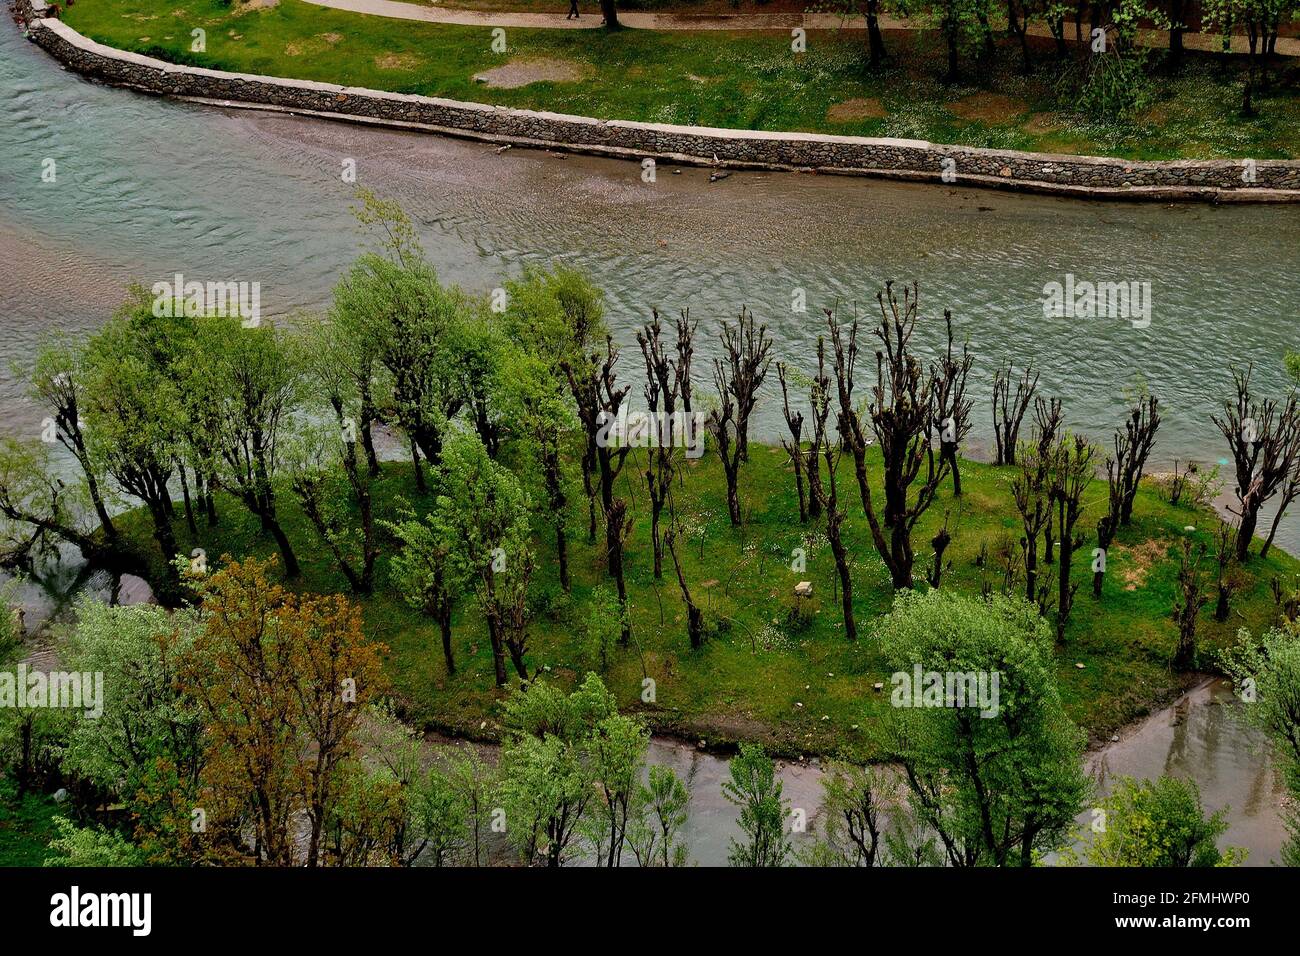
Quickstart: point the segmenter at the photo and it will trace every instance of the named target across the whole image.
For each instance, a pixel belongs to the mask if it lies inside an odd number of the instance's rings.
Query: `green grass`
[[[41,867],[47,854],[47,845],[57,834],[52,821],[58,810],[58,806],[49,795],[28,793],[19,801],[13,782],[9,779],[0,775],[0,867]]]
[[[643,710],[657,729],[718,745],[756,739],[781,753],[837,753],[869,758],[863,729],[888,699],[889,678],[872,637],[872,619],[889,609],[893,593],[856,504],[844,532],[852,558],[859,641],[846,641],[835,591],[836,571],[825,541],[799,525],[791,470],[782,450],[756,445],[741,475],[742,506],[751,511],[741,532],[728,525],[719,463],[713,453],[688,466],[677,500],[690,534],[685,544],[688,580],[710,619],[724,625],[699,652],[690,649],[671,563],[662,582],[653,581],[647,498],[631,458],[619,483],[637,519],[626,549],[634,647],[614,651],[605,679],[625,707]],[[1090,542],[1076,555],[1077,605],[1065,644],[1058,652],[1058,675],[1068,711],[1097,738],[1140,716],[1187,685],[1168,669],[1177,636],[1171,618],[1178,541],[1186,525],[1197,525],[1195,537],[1208,543],[1213,516],[1169,504],[1145,486],[1138,495],[1134,522],[1111,549],[1105,592],[1099,603],[1090,594]],[[457,610],[454,639],[460,672],[451,680],[445,674],[436,627],[388,589],[386,557],[380,557],[375,595],[364,602],[368,633],[388,645],[387,671],[410,719],[423,726],[490,738],[500,713],[486,628],[468,599]],[[529,663],[568,683],[594,664],[580,636],[584,597],[606,577],[585,537],[585,500],[574,486],[572,523],[574,588],[571,603],[556,585],[551,531],[538,527],[539,590],[552,600],[530,630]],[[979,590],[982,572],[973,564],[981,544],[1019,526],[1009,494],[1013,469],[963,463],[964,496],[954,501],[949,486],[915,531],[918,579],[930,560],[927,543],[948,512],[953,541],[943,586]],[[1229,621],[1218,625],[1208,608],[1199,621],[1203,654],[1232,641],[1239,627],[1265,628],[1278,618],[1267,584],[1274,575],[1292,581],[1300,562],[1274,549],[1267,560],[1251,558]],[[274,554],[255,519],[228,497],[221,500],[218,532],[191,540],[183,519],[175,523],[181,547],[205,547],[210,557]],[[347,588],[291,498],[281,495],[282,519],[304,567],[301,588],[330,592]],[[397,495],[417,502],[408,467],[389,462],[375,492],[379,513],[392,516]],[[796,581],[813,580],[817,613],[807,629],[795,633],[785,624]],[[156,553],[144,514],[137,510],[122,518],[129,535]],[[1105,502],[1105,483],[1096,482],[1078,530],[1091,531]],[[657,703],[645,707],[640,700],[643,672],[656,681]],[[791,551],[807,547],[807,573],[790,571]],[[842,488],[857,495],[846,461]],[[885,694],[871,690],[876,681],[885,682]]]
[[[239,13],[215,0],[184,0],[164,8],[149,0],[80,0],[63,15],[71,26],[100,42],[170,60],[210,67],[609,118],[776,131],[810,131],[917,138],[960,145],[1160,159],[1213,158],[1290,158],[1300,155],[1300,100],[1281,84],[1259,100],[1260,117],[1245,121],[1236,114],[1241,92],[1234,73],[1222,78],[1210,59],[1192,54],[1181,78],[1156,78],[1155,105],[1133,122],[1083,122],[1052,88],[1059,67],[1043,57],[1033,78],[1019,76],[1017,53],[1005,46],[995,67],[975,85],[947,87],[937,81],[942,69],[931,37],[890,35],[894,66],[881,76],[865,73],[861,32],[810,34],[807,54],[792,55],[788,37],[775,33],[507,30],[508,53],[493,54],[489,29],[421,23],[358,15],[287,0],[272,8]],[[582,79],[568,83],[542,82],[511,90],[489,88],[471,77],[509,60],[556,58],[573,63]],[[830,121],[827,112],[836,104],[859,99],[878,101],[880,115]],[[190,52],[192,29],[206,30],[206,53]],[[983,91],[999,97],[958,103]]]

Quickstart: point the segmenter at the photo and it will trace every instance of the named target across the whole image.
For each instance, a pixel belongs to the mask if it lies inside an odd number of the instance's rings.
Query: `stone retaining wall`
[[[67,66],[87,76],[155,94],[315,114],[333,118],[420,129],[499,142],[641,159],[745,168],[802,169],[826,173],[881,176],[1102,198],[1300,201],[1300,160],[1143,162],[938,145],[912,140],[719,129],[596,119],[348,87],[316,82],[224,72],[173,64],[99,44],[51,17],[44,0],[18,0],[19,13],[27,18],[31,39]]]

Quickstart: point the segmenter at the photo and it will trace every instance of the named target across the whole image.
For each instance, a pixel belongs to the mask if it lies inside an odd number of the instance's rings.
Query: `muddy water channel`
[[[1197,780],[1207,812],[1223,811],[1229,827],[1219,846],[1238,846],[1250,851],[1245,865],[1266,866],[1274,862],[1287,835],[1278,810],[1286,792],[1261,735],[1240,720],[1234,698],[1224,681],[1208,679],[1169,705],[1117,734],[1120,739],[1088,754],[1085,764],[1101,795],[1107,793],[1114,776],[1154,778],[1164,774]],[[694,865],[725,866],[731,838],[740,837],[739,810],[724,798],[721,785],[728,777],[727,759],[675,740],[655,736],[650,745],[647,763],[668,766],[690,785],[691,797],[688,820],[682,836]],[[819,759],[778,762],[778,773],[791,808],[804,811],[811,832],[819,828],[824,770]],[[496,759],[496,748],[430,736],[430,748],[476,746],[490,762]],[[498,842],[491,851],[496,862],[509,861],[508,849]],[[809,832],[790,834],[795,850],[815,835]],[[1085,833],[1093,815],[1088,810],[1078,818]],[[634,864],[630,853],[625,853],[624,865]]]
[[[660,168],[657,183],[645,184],[635,164],[514,149],[501,153],[484,144],[298,118],[164,101],[87,82],[61,69],[7,22],[0,24],[0,262],[0,434],[35,436],[42,417],[11,370],[49,330],[86,334],[105,320],[132,281],[150,283],[173,275],[261,282],[263,311],[282,316],[327,305],[332,285],[362,246],[349,211],[354,187],[340,180],[343,162],[354,160],[360,183],[404,204],[443,279],[483,292],[530,263],[568,262],[588,270],[608,292],[608,320],[624,346],[652,307],[691,310],[705,328],[747,304],[774,332],[776,357],[810,368],[822,305],[870,299],[884,279],[919,280],[926,312],[948,307],[977,357],[974,453],[989,439],[987,382],[1001,359],[1037,364],[1045,393],[1063,396],[1070,427],[1101,437],[1121,419],[1125,389],[1140,379],[1160,396],[1166,411],[1155,458],[1216,462],[1224,452],[1209,417],[1227,388],[1227,363],[1255,362],[1262,390],[1282,389],[1282,353],[1300,344],[1300,208],[1097,204],[933,186],[790,174],[738,173],[712,184],[707,170]],[[1280,792],[1265,747],[1236,720],[1219,690],[1204,687],[1150,718],[1089,760],[1098,775],[1179,773],[1197,779],[1210,809],[1230,807],[1227,842],[1249,848],[1251,864],[1268,864],[1284,838],[1277,811]],[[726,761],[673,742],[656,740],[650,758],[695,776],[688,835],[694,861],[723,864],[737,813],[720,795]],[[1150,326],[1119,319],[1045,319],[1040,302],[1045,285],[1069,274],[1092,280],[1152,282]],[[47,588],[22,594],[36,625],[86,582],[74,566],[54,573]],[[785,764],[780,771],[793,804],[814,813],[820,794],[820,769],[810,764]],[[758,407],[757,438],[777,438],[780,402],[769,393]],[[1286,518],[1277,540],[1291,551],[1300,547],[1300,517]],[[715,340],[701,335],[699,368],[708,369]],[[57,183],[41,183],[44,160],[57,161]],[[808,312],[791,309],[800,292]]]

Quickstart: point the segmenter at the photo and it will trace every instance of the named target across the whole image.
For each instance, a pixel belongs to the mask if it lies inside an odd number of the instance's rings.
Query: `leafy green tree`
[[[1222,661],[1224,668],[1237,684],[1242,705],[1238,710],[1249,722],[1263,731],[1274,744],[1274,752],[1293,802],[1300,801],[1300,625],[1292,620],[1281,627],[1271,629],[1261,637],[1254,637],[1244,630],[1240,631],[1238,644],[1223,654]],[[1288,866],[1300,865],[1300,812],[1293,808],[1286,813],[1285,820],[1291,838],[1281,852],[1283,861]]]
[[[112,830],[96,826],[79,827],[64,817],[57,816],[52,819],[59,834],[49,844],[50,855],[43,861],[45,867],[136,867],[146,865],[145,853],[120,834]]]
[[[729,762],[730,778],[722,782],[723,796],[734,805],[740,807],[739,825],[746,835],[744,843],[732,838],[728,855],[728,865],[742,867],[779,867],[785,865],[790,852],[790,842],[784,826],[791,813],[788,800],[783,797],[783,784],[776,776],[774,764],[759,744],[741,743],[738,755]]]
[[[949,866],[1032,866],[1036,856],[1062,845],[1090,790],[1081,762],[1086,736],[1066,715],[1054,680],[1053,634],[1032,604],[996,594],[989,600],[938,589],[924,594],[900,593],[891,612],[878,623],[878,637],[883,660],[895,673],[894,706],[881,723],[878,735],[882,758],[900,764],[906,781],[910,805],[919,823],[938,837]],[[937,694],[915,700],[910,690],[916,670],[937,676]],[[944,695],[960,681],[966,698]]]
[[[563,384],[563,375],[543,357],[519,348],[509,349],[504,358],[505,368],[502,374],[502,398],[508,419],[515,423],[522,446],[521,457],[533,463],[548,507],[548,518],[554,524],[559,578],[562,589],[568,593],[571,589],[567,543],[568,505],[565,453],[569,438],[576,427],[576,420]]]
[[[994,5],[988,0],[892,0],[892,6],[903,16],[937,30],[944,42],[947,54],[947,70],[943,79],[944,83],[951,84],[960,81],[959,53],[992,52],[992,36],[988,19]]]
[[[448,675],[455,675],[456,668],[453,644],[452,617],[459,580],[451,564],[449,543],[441,535],[433,514],[418,518],[408,505],[403,504],[399,522],[382,524],[401,542],[401,549],[390,559],[390,577],[393,584],[409,605],[431,617],[439,626],[445,663]]]
[[[1203,867],[1236,866],[1245,859],[1245,851],[1235,847],[1221,852],[1215,843],[1228,828],[1223,809],[1207,817],[1195,782],[1166,776],[1153,780],[1137,780],[1125,777],[1116,778],[1112,792],[1098,803],[1103,823],[1093,835],[1085,851],[1088,862],[1096,866],[1123,867]]]
[[[598,722],[588,738],[587,744],[592,764],[592,771],[603,797],[599,809],[604,832],[598,845],[604,850],[604,862],[607,867],[619,866],[625,845],[634,802],[640,790],[640,777],[650,736],[649,731],[642,719],[612,712]]]
[[[118,553],[95,534],[92,515],[88,500],[80,483],[68,484],[63,481],[49,445],[38,440],[22,440],[6,436],[0,439],[0,567],[31,571],[39,559],[54,555],[63,541],[75,546],[89,563],[109,563]]]
[[[583,632],[586,644],[587,665],[603,673],[608,670],[609,655],[622,630],[623,610],[614,593],[606,585],[599,585],[590,592],[585,609],[585,619],[583,623]]]
[[[129,807],[158,762],[176,771],[178,784],[191,794],[196,788],[203,765],[204,739],[202,718],[196,705],[182,695],[177,684],[179,662],[191,647],[202,619],[192,609],[169,612],[155,605],[111,606],[85,596],[76,605],[76,626],[60,646],[60,657],[71,671],[103,674],[103,714],[97,719],[72,721],[62,759],[62,768],[123,799]]]
[[[91,459],[84,432],[84,421],[82,417],[84,349],[65,336],[56,336],[40,346],[28,375],[33,395],[52,413],[58,442],[71,452],[81,467],[90,500],[106,537],[111,541],[117,538],[117,531],[108,512],[98,473]]]
[[[1207,0],[1202,5],[1202,20],[1205,27],[1221,31],[1225,50],[1229,48],[1230,37],[1237,28],[1244,28],[1248,46],[1246,79],[1243,88],[1241,113],[1245,118],[1257,115],[1254,103],[1254,96],[1266,57],[1274,52],[1273,46],[1281,24],[1289,22],[1300,8],[1295,0]]]
[[[123,491],[144,503],[153,522],[154,537],[169,570],[178,552],[172,525],[174,510],[168,486],[175,472],[175,464],[181,451],[184,422],[176,381],[166,373],[168,357],[150,348],[153,339],[144,330],[156,322],[146,290],[135,286],[123,307],[88,343],[85,360],[83,397],[89,453],[94,468],[107,473]]]
[[[284,471],[283,442],[291,414],[298,408],[302,397],[300,352],[288,335],[269,322],[246,328],[238,318],[199,318],[198,347],[202,365],[206,370],[207,401],[219,411],[220,429],[217,445],[221,459],[220,480],[260,522],[262,529],[274,538],[283,561],[287,578],[296,578],[301,574],[297,558],[278,518],[275,484]]]
[[[506,333],[515,343],[527,343],[526,351],[544,361],[549,379],[554,382],[566,383],[565,366],[581,367],[590,352],[604,344],[608,331],[604,318],[603,293],[580,271],[559,265],[552,272],[529,266],[521,278],[507,283],[508,307],[503,317]],[[595,543],[597,528],[597,447],[594,434],[586,431],[580,460],[584,491],[588,501],[588,541]]]
[[[639,720],[619,715],[614,697],[595,674],[588,674],[582,684],[569,695],[542,680],[532,682],[526,690],[519,690],[506,702],[507,737],[502,749],[500,795],[506,815],[508,838],[528,864],[562,865],[573,853],[578,837],[584,831],[596,841],[600,863],[617,866],[626,837],[627,825],[649,735]],[[599,793],[605,806],[591,819],[593,801]]]
[[[508,839],[527,863],[560,866],[568,855],[594,792],[594,777],[583,744],[597,722],[616,711],[613,700],[597,677],[592,676],[569,696],[545,681],[534,681],[526,691],[518,690],[506,703],[507,738],[502,748],[500,794],[505,812]]]
[[[362,357],[373,360],[376,380],[373,386],[376,404],[386,406],[410,440],[418,489],[424,490],[420,453],[436,468],[448,428],[463,406],[463,395],[449,343],[451,332],[470,302],[458,288],[443,288],[419,244],[410,220],[395,203],[383,201],[363,190],[357,215],[362,224],[379,236],[378,250],[364,253],[335,288],[332,316],[357,346]]]
[[[687,823],[690,798],[689,789],[670,767],[653,765],[648,768],[646,784],[638,788],[627,829],[628,844],[640,867],[685,867],[687,860],[687,848],[680,834]]]
[[[490,457],[476,434],[463,431],[450,438],[443,451],[433,521],[438,540],[446,545],[453,574],[471,588],[487,623],[498,687],[506,683],[504,656],[507,648],[519,679],[529,679],[525,663],[527,632],[527,591],[534,567],[530,523],[531,501],[515,476]]]
[[[887,815],[897,811],[898,785],[887,772],[876,768],[837,764],[831,766],[823,781],[823,800],[819,816],[822,826],[821,838],[816,842],[807,862],[825,866],[884,866],[886,853]]]

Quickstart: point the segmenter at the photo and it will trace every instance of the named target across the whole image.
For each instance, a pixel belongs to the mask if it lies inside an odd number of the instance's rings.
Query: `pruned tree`
[[[624,617],[620,643],[625,646],[631,641],[626,584],[623,562],[624,540],[632,524],[625,501],[614,494],[614,485],[630,451],[629,444],[611,444],[612,426],[632,386],[618,384],[616,368],[619,352],[611,336],[606,336],[604,356],[595,351],[577,360],[566,359],[562,362],[585,434],[588,448],[595,457],[600,498],[606,529],[606,559],[609,575],[615,582]]]
[[[1194,668],[1196,657],[1196,632],[1198,615],[1210,599],[1203,586],[1201,564],[1207,551],[1203,543],[1194,545],[1190,538],[1186,537],[1182,540],[1173,611],[1173,616],[1178,632],[1178,641],[1172,664],[1175,670],[1186,671]]]
[[[743,307],[736,324],[722,323],[720,336],[724,357],[714,360],[714,382],[720,406],[710,412],[707,421],[722,462],[727,488],[728,513],[733,528],[743,524],[738,492],[739,466],[748,460],[748,435],[750,418],[771,362],[770,353],[772,343],[765,326],[756,326],[752,313]]]
[[[839,504],[837,470],[844,446],[844,434],[841,428],[839,441],[832,441],[826,432],[830,408],[830,382],[825,370],[825,339],[818,337],[818,371],[810,386],[810,402],[813,428],[812,447],[814,454],[808,461],[814,470],[820,470],[819,454],[826,467],[825,478],[819,476],[813,487],[825,525],[825,531],[837,569],[845,630],[848,639],[855,642],[857,634],[854,612],[852,579],[847,550],[843,542],[842,527],[847,514]]]
[[[643,389],[652,428],[644,476],[651,504],[651,536],[653,552],[653,571],[656,579],[662,578],[664,544],[660,525],[661,517],[675,473],[673,424],[681,394],[683,366],[670,358],[663,337],[663,328],[657,310],[652,310],[652,319],[636,335],[645,362],[647,379]],[[677,325],[678,335],[693,335],[693,328],[680,320]],[[690,354],[690,342],[683,344],[679,339],[676,352]]]
[[[1156,395],[1139,395],[1132,403],[1122,430],[1117,430],[1114,437],[1115,458],[1120,488],[1121,499],[1118,520],[1120,525],[1130,525],[1135,499],[1145,466],[1153,446],[1155,436],[1161,421]]]
[[[1014,380],[1016,389],[1012,393],[1013,367],[1010,362],[1006,362],[995,371],[993,390],[992,413],[996,447],[995,466],[1015,465],[1021,425],[1038,388],[1039,374],[1029,366],[1025,367],[1020,377]]]
[[[674,565],[676,576],[686,610],[688,638],[693,649],[698,649],[703,646],[705,633],[703,613],[694,600],[686,576],[682,556],[677,547],[677,540],[681,532],[681,522],[675,506],[675,500],[670,490],[668,504],[668,522],[664,537],[666,546]]]
[[[932,588],[939,588],[942,576],[945,569],[951,569],[951,559],[944,565],[944,554],[952,539],[951,535],[948,529],[950,515],[946,512],[944,518],[944,523],[931,539],[934,559],[931,569],[927,576],[927,580]]]
[[[1038,540],[1051,516],[1052,507],[1051,490],[1051,460],[1041,452],[1036,444],[1022,443],[1018,457],[1019,472],[1012,480],[1012,496],[1022,522],[1023,533],[1020,542],[1024,556],[1025,598],[1043,609],[1048,586],[1038,588]]]
[[[1237,561],[1245,563],[1263,505],[1272,498],[1298,465],[1300,457],[1300,410],[1294,390],[1281,403],[1271,399],[1258,399],[1252,395],[1250,381],[1253,370],[1252,364],[1243,371],[1235,366],[1231,369],[1236,392],[1235,400],[1225,401],[1222,416],[1213,416],[1213,421],[1227,440],[1234,463],[1239,522],[1236,546]]]
[[[1106,513],[1098,520],[1097,529],[1098,546],[1100,553],[1094,564],[1093,579],[1093,597],[1101,597],[1107,554],[1118,530],[1123,498],[1123,487],[1117,459],[1113,457],[1107,457],[1105,464],[1107,477],[1108,505]]]
[[[1221,623],[1226,621],[1229,617],[1231,596],[1235,588],[1233,572],[1236,561],[1234,548],[1235,528],[1231,522],[1219,521],[1215,536],[1216,580],[1216,598],[1215,620]]]
[[[692,364],[694,352],[693,344],[698,322],[690,320],[689,309],[683,309],[677,321],[677,360],[674,366],[674,372],[677,383],[683,412],[689,415],[692,411]]]
[[[1053,454],[1051,495],[1056,505],[1057,524],[1060,534],[1060,552],[1058,566],[1058,589],[1056,635],[1058,643],[1064,641],[1065,630],[1070,618],[1078,585],[1071,582],[1073,553],[1085,543],[1087,536],[1075,534],[1075,528],[1082,511],[1083,495],[1093,480],[1095,448],[1083,436],[1067,434],[1060,439]]]
[[[877,377],[868,406],[871,432],[883,458],[884,514],[878,513],[871,492],[866,465],[867,438],[860,411],[854,401],[854,372],[859,353],[857,317],[845,327],[831,310],[826,310],[833,349],[838,403],[837,426],[841,441],[853,456],[861,503],[870,527],[874,545],[886,566],[894,588],[912,588],[914,556],[911,540],[911,530],[933,502],[948,465],[935,452],[932,436],[936,370],[927,372],[910,347],[917,320],[918,306],[916,286],[906,287],[901,304],[890,282],[877,296],[881,318],[874,331],[879,343],[876,358]],[[924,465],[925,475],[912,493]]]
[[[1063,424],[1062,405],[1061,399],[1036,397],[1034,403],[1035,425],[1035,438],[1040,459],[1050,463]],[[1047,520],[1044,526],[1044,560],[1048,565],[1054,562],[1054,548],[1056,536],[1054,524],[1054,509],[1049,508]]]
[[[1282,489],[1273,520],[1268,534],[1261,548],[1260,554],[1261,558],[1266,557],[1272,545],[1280,523],[1286,514],[1288,509],[1300,496],[1300,454],[1297,454],[1294,465],[1286,482]]]
[[[788,366],[783,362],[777,362],[778,378],[782,389],[783,409],[783,416],[790,434],[790,440],[781,439],[782,445],[790,459],[794,471],[800,522],[805,524],[810,518],[808,502],[809,495],[805,492],[804,475],[806,460],[802,436],[804,421],[804,413],[792,411],[789,400],[788,383]]]
[[[966,396],[967,380],[974,361],[967,342],[962,344],[960,358],[955,357],[951,312],[945,309],[946,350],[936,369],[931,372],[934,379],[934,426],[939,436],[941,458],[952,472],[954,497],[960,497],[962,493],[958,459],[960,444],[970,432],[972,425],[970,416],[974,401]]]

